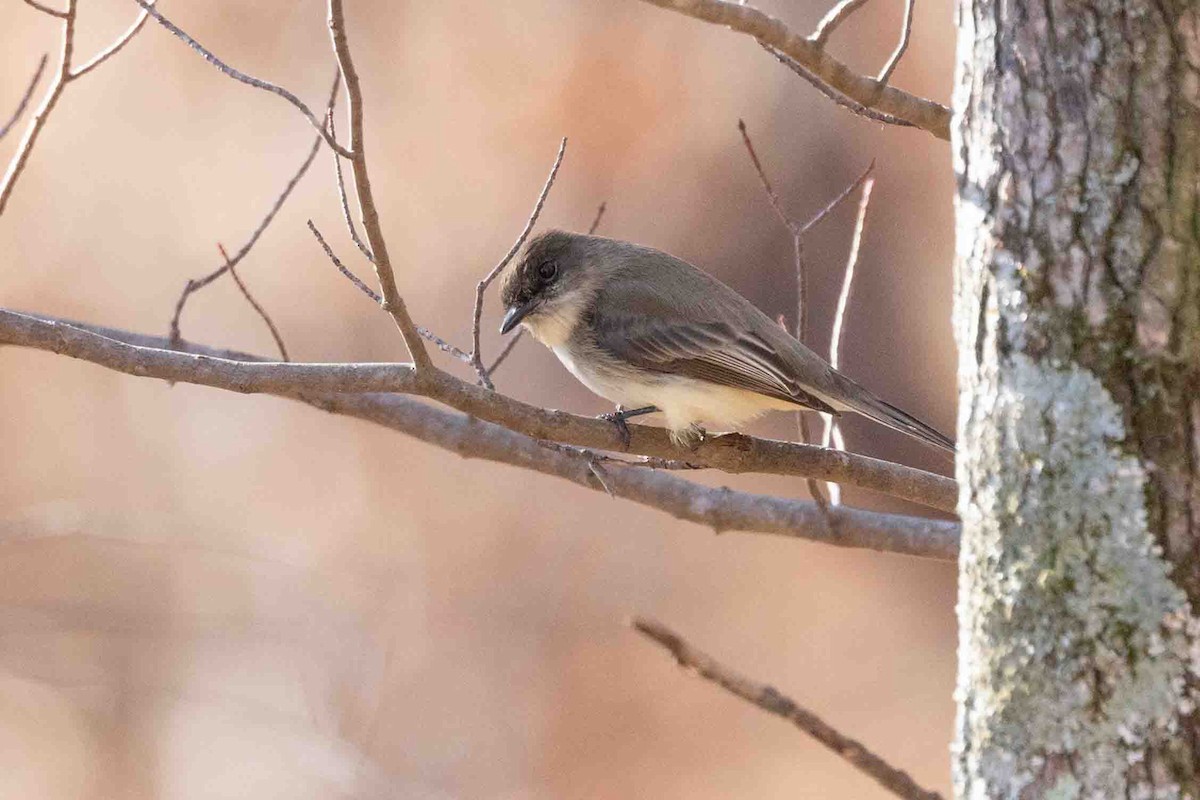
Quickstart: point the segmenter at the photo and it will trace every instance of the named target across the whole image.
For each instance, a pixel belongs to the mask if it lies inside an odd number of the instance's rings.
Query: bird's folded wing
[[[608,315],[595,329],[598,345],[619,358],[645,370],[667,374],[674,374],[747,390],[797,404],[811,409],[837,415],[835,410],[803,387],[791,375],[789,365],[765,339],[753,332],[736,332],[726,323],[655,319],[639,316]]]

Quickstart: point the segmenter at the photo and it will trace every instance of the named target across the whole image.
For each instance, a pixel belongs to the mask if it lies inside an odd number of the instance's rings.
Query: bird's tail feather
[[[955,453],[955,443],[950,438],[903,410],[879,398],[861,386],[854,384],[855,391],[843,400],[852,410],[888,427],[950,452]]]

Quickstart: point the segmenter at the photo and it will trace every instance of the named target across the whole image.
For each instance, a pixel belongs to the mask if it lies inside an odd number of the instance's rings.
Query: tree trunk
[[[964,530],[960,564],[958,716],[954,771],[958,797],[1101,798],[1200,797],[1200,730],[1194,710],[1198,652],[1193,606],[1200,609],[1200,13],[1187,0],[960,0],[953,150],[958,183],[955,329],[960,355],[959,476]]]

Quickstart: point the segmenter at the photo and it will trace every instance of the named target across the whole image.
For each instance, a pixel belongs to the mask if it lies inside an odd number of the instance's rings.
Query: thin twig
[[[559,452],[568,452],[583,456],[599,464],[610,464],[630,468],[644,468],[674,471],[690,471],[706,469],[705,465],[699,465],[681,460],[642,456],[632,460],[600,453],[587,448],[561,444],[550,441],[541,441],[540,444],[545,448]]]
[[[343,217],[352,240],[368,261],[374,264],[374,257],[367,246],[361,239],[352,219],[341,163],[341,157],[335,152],[333,158],[336,180]],[[336,137],[334,115],[331,109],[327,114],[327,121],[331,134]]]
[[[40,59],[32,77],[28,85],[10,119],[0,129],[0,139],[3,139],[19,119],[23,113],[29,102],[48,61],[48,54],[43,54]]]
[[[143,27],[149,15],[148,11],[143,9],[128,29],[111,45],[81,67],[72,71],[70,75],[71,80],[79,78],[91,71],[124,48]],[[150,0],[149,5],[153,6],[156,0]]]
[[[169,326],[169,336],[172,341],[178,341],[180,337],[180,319],[185,306],[190,296],[219,278],[245,258],[274,219],[296,186],[306,173],[313,162],[320,148],[322,137],[318,136],[314,140],[304,160],[274,201],[267,213],[261,220],[249,238],[232,258],[227,260],[212,272],[198,279],[189,279],[176,303]],[[340,79],[340,74],[335,76],[327,107],[331,109],[336,102]]]
[[[819,46],[823,46],[837,27],[862,6],[870,0],[842,0],[828,11],[818,24],[814,32],[809,39]]]
[[[905,17],[900,41],[884,67],[879,74],[877,79],[881,85],[886,85],[907,48],[911,37],[915,0],[905,0]]]
[[[231,67],[164,16],[147,0],[134,0],[140,7],[170,32],[198,53],[207,61],[227,76],[247,85],[270,92],[286,100],[302,113],[325,142],[336,152],[348,158],[353,156],[352,152],[338,144],[329,132],[303,101],[290,91],[278,85],[256,78]]]
[[[742,33],[790,58],[826,86],[861,106],[916,126],[943,140],[949,140],[951,115],[949,107],[880,83],[874,77],[857,74],[827,52],[813,40],[789,30],[783,22],[751,6],[720,0],[645,0],[645,2]]]
[[[228,266],[228,272],[243,296],[266,324],[280,352],[283,362],[290,362],[290,358],[280,333],[266,310],[255,299],[236,271],[225,248],[218,242],[219,252]]]
[[[327,256],[339,271],[376,304],[382,304],[382,298],[361,280],[350,270],[344,265],[326,241],[311,219],[306,222],[308,227],[315,237]]]
[[[472,318],[472,336],[471,363],[477,374],[482,385],[489,389],[495,389],[488,372],[483,365],[480,342],[480,330],[484,295],[488,287],[508,264],[521,248],[535,224],[553,184],[564,156],[567,140],[565,136],[561,141],[557,154],[548,177],[544,184],[533,209],[520,235],[506,254],[486,275],[477,285]]]
[[[417,369],[433,368],[420,334],[397,287],[395,276],[371,183],[365,141],[364,105],[361,87],[348,40],[341,0],[329,0],[327,20],[333,48],[346,85],[350,135],[351,163],[361,222],[366,236],[382,298],[382,308],[389,314],[400,333]]]
[[[633,628],[651,640],[668,650],[681,667],[770,713],[788,721],[897,796],[909,800],[944,800],[940,794],[922,787],[904,771],[891,765],[860,742],[841,733],[818,716],[768,685],[756,682],[719,663],[710,656],[693,647],[679,635],[659,622],[638,617],[631,622]]]
[[[520,329],[511,335],[499,354],[487,370],[489,378],[493,376],[497,370],[515,348],[524,335],[524,329]]]
[[[862,104],[832,88],[798,62],[775,48],[762,44],[763,48],[769,53],[833,102],[857,115],[885,124],[901,127],[918,127],[915,123],[899,117],[881,112]]]
[[[594,235],[599,226],[606,211],[606,201],[602,201],[599,206],[592,222],[587,231],[587,235]]]
[[[832,325],[830,344],[830,365],[837,370],[840,366],[840,355],[844,334],[846,317],[851,297],[856,266],[864,233],[866,218],[875,178],[870,177],[864,181],[845,270]],[[831,415],[823,415],[822,447],[829,447],[831,442],[840,450],[846,448],[840,428]],[[840,504],[840,488],[835,484],[830,484],[830,500],[835,505]]]
[[[835,198],[815,215],[806,222],[799,230],[802,235],[809,231],[822,221],[843,202],[860,186],[864,184],[873,172],[876,162],[873,158],[867,168]]]
[[[382,305],[382,298],[353,273],[338,257],[311,220],[306,221],[308,227],[324,251],[326,255],[338,270],[377,305]],[[470,357],[466,352],[448,342],[422,326],[417,326],[417,332],[444,352],[466,363],[470,364]]]
[[[60,13],[36,4],[33,6],[63,20],[59,68],[41,105],[33,116],[22,140],[18,146],[0,183],[0,216],[2,216],[18,179],[22,173],[39,136],[50,114],[57,103],[70,77],[71,63],[74,45],[77,0],[67,0],[67,11]]]
[[[23,0],[26,4],[39,11],[58,18],[66,19],[71,12],[70,10],[66,11],[59,11],[34,0]]]

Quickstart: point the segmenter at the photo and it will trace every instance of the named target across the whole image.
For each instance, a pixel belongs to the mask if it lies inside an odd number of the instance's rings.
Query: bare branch
[[[680,666],[769,713],[787,720],[895,795],[906,800],[944,800],[940,794],[923,788],[904,771],[892,766],[860,742],[841,733],[818,716],[768,685],[756,682],[728,668],[692,646],[676,633],[660,623],[649,619],[639,618],[632,621],[632,626],[640,633],[669,651]]]
[[[365,294],[377,304],[382,304],[382,298],[345,266],[333,251],[310,218],[306,224],[315,237],[327,256],[338,270]]]
[[[3,139],[19,119],[27,106],[49,59],[47,54],[43,54],[28,85],[10,119],[0,129],[0,139]]]
[[[379,218],[367,163],[364,128],[364,106],[360,82],[352,57],[346,33],[341,0],[328,0],[328,21],[332,43],[341,72],[345,79],[348,101],[347,113],[349,117],[351,160],[360,215],[383,299],[382,307],[389,313],[400,332],[417,369],[433,367],[417,329],[397,288],[394,272]]]
[[[905,17],[900,41],[884,67],[879,74],[877,80],[882,84],[887,84],[909,44],[912,29],[915,0],[905,0]]]
[[[826,85],[821,79],[792,59],[774,48],[766,45],[762,45],[765,50],[803,79],[836,104],[845,108],[857,115],[885,124],[901,127],[917,127],[914,123],[867,107],[857,102]]]
[[[111,45],[81,67],[72,71],[68,79],[73,80],[79,78],[91,71],[124,48],[143,27],[149,15],[146,10],[142,10],[128,29]],[[150,0],[150,5],[154,5],[155,0]]]
[[[519,329],[510,337],[492,364],[487,370],[489,378],[493,376],[496,371],[507,358],[522,338],[524,334],[524,329]]]
[[[801,234],[807,233],[822,221],[857,189],[864,184],[872,174],[875,166],[875,159],[872,159],[867,168],[834,199],[804,224],[800,229]]]
[[[845,328],[845,321],[852,292],[855,269],[865,228],[866,215],[869,205],[875,178],[869,177],[863,184],[856,220],[849,253],[833,321],[830,342],[830,364],[837,370],[840,366],[840,354]],[[823,425],[822,446],[829,447],[832,441],[840,449],[844,449],[844,442],[841,437],[840,428],[831,415],[823,415]],[[840,503],[840,489],[831,483],[830,487],[831,501],[836,505]]]
[[[44,350],[86,360],[126,374],[209,386],[240,392],[265,392],[294,399],[325,410],[371,421],[467,456],[502,462],[562,478],[593,489],[600,489],[584,458],[545,450],[537,439],[552,439],[585,447],[614,438],[609,424],[595,419],[537,409],[430,369],[419,373],[405,364],[308,364],[263,362],[253,355],[180,342],[181,351],[167,350],[167,339],[73,322],[42,318],[0,309],[0,343]],[[813,503],[697,485],[655,469],[609,469],[606,479],[615,495],[718,530],[739,530],[776,534],[836,545],[950,560],[957,556],[959,525],[954,522],[842,508],[830,510],[836,525],[827,530]],[[781,461],[790,461],[790,474],[802,474],[801,461],[819,471],[841,470],[874,486],[893,486],[901,497],[926,480],[954,483],[916,470],[847,454],[734,435],[713,437],[686,458],[700,466],[774,472]],[[664,430],[630,425],[636,449],[650,455],[677,453]],[[413,392],[458,408],[461,414],[439,409],[414,399],[369,390]]]
[[[59,69],[41,105],[34,115],[0,183],[0,215],[1,217],[18,179],[22,173],[40,133],[61,95],[70,75],[76,17],[76,0],[68,0],[67,11],[60,13],[40,5],[31,3],[35,8],[63,19]]]
[[[957,486],[954,480],[925,471],[856,454],[807,445],[757,438],[735,433],[709,436],[693,449],[684,451],[674,445],[664,428],[630,424],[628,445],[610,423],[599,419],[539,408],[465,382],[438,370],[416,372],[410,364],[261,364],[205,358],[144,347],[134,348],[90,334],[86,325],[40,318],[0,308],[0,343],[43,349],[87,360],[128,374],[206,385],[238,392],[294,394],[305,392],[396,392],[424,396],[482,420],[497,424],[530,437],[596,449],[619,450],[637,455],[671,458],[684,457],[691,463],[728,472],[790,475],[836,481],[952,513],[957,505]],[[144,341],[167,342],[143,336]]]
[[[600,203],[595,216],[587,231],[587,235],[594,235],[601,222],[606,210],[606,201]]]
[[[336,152],[345,157],[353,157],[351,151],[339,145],[305,103],[290,91],[282,87],[246,74],[228,65],[214,54],[164,16],[148,0],[134,0],[142,9],[169,31],[184,42],[220,71],[233,79],[250,86],[270,92],[286,100],[302,113],[325,142]]]
[[[820,20],[815,31],[809,38],[818,46],[823,46],[837,27],[862,6],[870,0],[841,0]]]
[[[348,268],[343,264],[311,220],[308,220],[307,225],[328,257],[337,269],[359,289],[378,305],[382,305],[382,298],[371,289]],[[417,332],[444,352],[466,363],[470,364],[470,356],[464,351],[446,341],[437,335],[421,326],[417,326]]]
[[[949,140],[950,111],[946,106],[885,85],[873,78],[856,74],[845,65],[831,56],[816,42],[791,31],[779,20],[753,7],[720,0],[643,0],[648,3],[712,23],[727,26],[736,31],[752,36],[762,44],[772,48],[787,56],[827,86],[861,106],[907,122],[943,140]]]
[[[471,362],[482,384],[488,389],[494,389],[488,370],[483,366],[480,342],[480,328],[484,295],[488,287],[519,251],[535,224],[555,179],[564,156],[567,139],[563,137],[551,170],[523,230],[508,252],[487,274],[477,285],[472,320],[472,339]]]
[[[186,303],[191,294],[207,286],[237,265],[245,258],[274,219],[296,186],[306,173],[313,162],[320,148],[322,137],[318,136],[314,140],[303,162],[287,183],[249,238],[232,258],[226,260],[214,271],[200,278],[188,280],[175,306],[169,328],[170,340],[177,341],[180,337],[180,319]],[[338,88],[340,87],[340,73],[334,79],[327,107],[331,110],[336,101]]]
[[[71,12],[70,10],[66,11],[59,11],[34,0],[23,0],[27,5],[43,13],[53,16],[57,18],[66,19]]]
[[[255,299],[237,273],[224,246],[218,243],[218,249],[227,265],[229,273],[242,295],[257,313],[267,326],[280,352],[282,360],[288,363],[290,359],[285,344],[277,328],[267,312]]]
[[[374,264],[374,257],[370,250],[361,239],[352,219],[341,163],[341,157],[335,152],[333,158],[337,187],[344,220],[352,240],[368,261]],[[336,130],[332,108],[327,114],[327,122],[331,134],[336,138]]]

